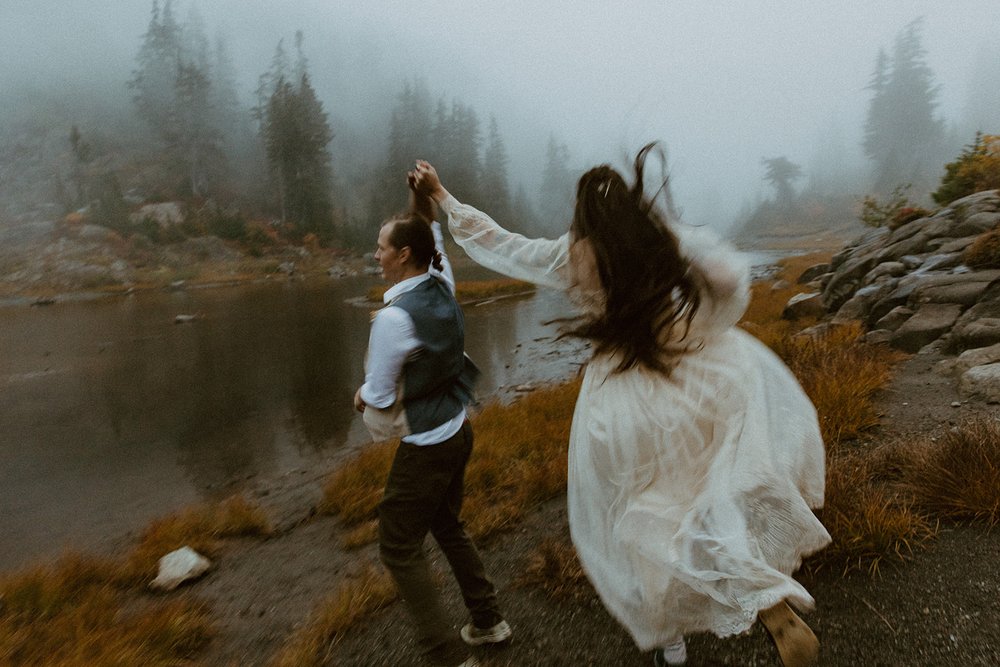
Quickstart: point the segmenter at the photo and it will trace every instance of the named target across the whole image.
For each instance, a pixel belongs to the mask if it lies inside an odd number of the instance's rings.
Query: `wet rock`
[[[153,588],[168,591],[176,588],[183,583],[197,578],[206,573],[211,567],[210,561],[189,547],[185,546],[162,557],[159,561],[159,569],[157,577],[149,584]]]

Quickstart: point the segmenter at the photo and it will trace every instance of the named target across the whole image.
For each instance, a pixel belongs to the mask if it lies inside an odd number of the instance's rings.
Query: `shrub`
[[[931,212],[921,207],[906,206],[897,211],[888,225],[892,230],[919,219],[927,217]]]
[[[978,132],[972,144],[965,147],[958,158],[945,166],[945,172],[938,190],[931,195],[934,201],[943,205],[982,190],[1000,188],[1000,135],[984,135]]]
[[[962,260],[968,266],[974,268],[1000,268],[1000,229],[994,229],[980,235],[963,253]]]
[[[859,216],[860,221],[869,227],[878,227],[891,225],[904,210],[911,209],[916,210],[916,207],[910,205],[907,194],[911,184],[897,186],[884,203],[873,195],[868,195],[863,198],[861,212]]]

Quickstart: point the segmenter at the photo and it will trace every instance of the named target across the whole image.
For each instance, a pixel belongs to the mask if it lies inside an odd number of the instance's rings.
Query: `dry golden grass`
[[[885,346],[872,346],[860,341],[862,330],[858,323],[837,327],[817,336],[795,336],[786,332],[775,335],[766,335],[762,338],[786,363],[816,407],[824,440],[829,448],[834,448],[841,442],[855,437],[878,423],[879,411],[875,401],[877,394],[891,379],[894,366],[906,356]]]
[[[185,596],[168,599],[151,599],[141,590],[155,574],[159,557],[185,544],[205,553],[212,553],[220,538],[269,532],[267,517],[255,506],[238,496],[218,504],[200,506],[151,523],[130,555],[121,560],[100,559],[71,553],[50,565],[37,566],[0,578],[0,664],[55,667],[93,667],[133,665],[172,666],[186,663],[207,642],[213,632],[207,607]]]
[[[994,418],[980,417],[946,433],[936,441],[929,438],[907,445],[897,444],[894,450],[896,466],[899,472],[899,486],[924,510],[942,519],[983,523],[991,527],[1000,523],[1000,423]]]
[[[0,579],[0,596],[3,606],[0,612],[0,664],[46,667],[95,667],[127,665],[171,666],[181,664],[194,655],[213,634],[208,612],[202,604],[187,598],[151,600],[136,595],[123,586],[120,564],[70,554],[52,565],[35,567]]]
[[[233,496],[217,504],[205,504],[156,520],[145,529],[125,564],[126,575],[138,581],[150,580],[156,573],[159,559],[164,555],[183,546],[188,546],[203,554],[212,555],[217,549],[219,542],[222,538],[255,535],[265,535],[271,532],[270,521],[261,509],[241,496]]]
[[[369,566],[356,577],[348,580],[328,599],[318,606],[307,623],[292,635],[281,650],[269,663],[269,667],[311,667],[327,664],[331,650],[340,636],[348,629],[364,618],[392,602],[397,596],[394,584],[386,573]]]
[[[340,517],[346,525],[353,526],[373,519],[376,506],[381,499],[384,485],[395,453],[396,444],[393,440],[368,446],[329,477],[324,487],[323,499],[319,505],[319,510]]]
[[[461,281],[456,283],[456,297],[459,302],[469,302],[509,295],[529,293],[535,291],[535,286],[531,283],[510,279],[496,279],[494,280],[470,281]],[[381,302],[388,286],[376,286],[369,289],[366,294],[368,301]]]
[[[572,414],[580,384],[578,379],[570,382],[538,390],[508,406],[489,404],[473,420],[475,446],[466,470],[463,515],[468,518],[467,528],[473,537],[486,538],[517,523],[530,508],[565,491],[566,479],[566,450]],[[350,527],[373,520],[395,450],[395,441],[371,445],[332,475],[326,485],[320,509],[338,516]],[[355,536],[376,535],[366,527],[350,537],[356,546]]]
[[[517,580],[517,585],[537,587],[557,601],[577,601],[593,596],[594,592],[580,564],[573,546],[567,538],[546,538],[538,546],[536,550],[529,558],[523,573]]]
[[[777,263],[780,268],[772,280],[755,282],[751,287],[751,300],[747,310],[742,319],[744,323],[773,326],[782,322],[781,315],[789,299],[795,295],[806,291],[805,286],[796,284],[796,280],[805,270],[813,265],[829,261],[831,255],[827,252],[817,252],[785,258]],[[799,330],[816,322],[813,321],[800,321],[795,323],[795,330]],[[773,289],[774,284],[780,280],[784,280],[791,284],[788,287]],[[791,323],[784,323],[782,328],[788,330],[792,328]]]
[[[378,537],[378,523],[377,519],[372,519],[347,530],[341,538],[341,543],[345,549],[356,549],[376,541]]]
[[[865,570],[875,575],[884,559],[903,560],[937,533],[937,525],[927,514],[917,511],[912,503],[894,491],[886,479],[879,455],[866,451],[827,456],[826,506],[816,513],[832,537],[831,545],[809,559],[809,566],[816,569],[823,567],[839,568],[845,573],[852,570]]]

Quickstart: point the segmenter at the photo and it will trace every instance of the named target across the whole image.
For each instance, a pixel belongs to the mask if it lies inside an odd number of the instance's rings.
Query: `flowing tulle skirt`
[[[807,555],[825,546],[831,538],[810,509],[823,505],[824,451],[814,408],[791,373],[772,352],[748,334],[734,328],[681,360],[669,377],[639,369],[613,374],[613,360],[597,357],[588,366],[574,416],[569,452],[568,504],[571,533],[582,564],[608,610],[628,629],[641,651],[662,646],[690,632],[709,631],[724,637],[747,630],[761,611],[784,599],[801,608],[812,608],[813,598],[791,575]]]

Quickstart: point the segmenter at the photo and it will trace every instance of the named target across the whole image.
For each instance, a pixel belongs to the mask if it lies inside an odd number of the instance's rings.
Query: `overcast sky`
[[[195,5],[209,33],[224,31],[246,94],[267,67],[278,39],[303,29],[313,80],[331,116],[345,123],[341,136],[366,123],[385,123],[383,93],[397,92],[406,78],[423,77],[434,97],[456,98],[474,107],[484,119],[494,112],[509,146],[515,181],[535,179],[550,132],[570,146],[574,168],[617,159],[652,139],[662,139],[668,147],[676,197],[689,218],[728,222],[740,204],[763,192],[761,158],[783,155],[809,169],[818,161],[831,133],[849,150],[856,151],[869,94],[866,89],[879,47],[891,48],[894,37],[913,19],[924,16],[923,41],[936,81],[941,84],[940,111],[949,120],[959,123],[973,61],[990,41],[999,59],[1000,0],[769,0],[729,2],[707,0],[559,1],[527,0],[392,2],[385,0],[174,0],[179,20]],[[150,14],[151,0],[0,0],[0,97],[24,80],[70,86],[95,75],[126,81]]]

